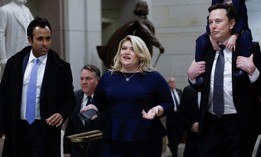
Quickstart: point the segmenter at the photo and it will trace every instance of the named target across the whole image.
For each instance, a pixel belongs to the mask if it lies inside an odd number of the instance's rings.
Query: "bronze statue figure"
[[[127,35],[134,35],[138,36],[142,39],[143,39],[147,46],[152,56],[152,54],[153,46],[158,47],[161,54],[162,53],[164,52],[164,48],[158,40],[155,35],[155,29],[152,23],[147,19],[148,11],[149,11],[147,3],[144,1],[139,1],[136,5],[134,12],[134,14],[138,16],[138,20],[131,21],[125,24],[121,27],[112,35],[107,44],[108,45],[102,46],[97,46],[98,55],[103,62],[107,68],[110,68],[113,62],[113,59],[117,51],[118,47],[118,43]]]

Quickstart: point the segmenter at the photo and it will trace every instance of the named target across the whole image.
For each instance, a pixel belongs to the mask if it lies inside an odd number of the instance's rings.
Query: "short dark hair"
[[[31,21],[27,28],[27,36],[31,38],[32,40],[33,38],[33,31],[35,27],[38,27],[45,28],[46,26],[49,27],[49,28],[52,33],[52,30],[50,24],[47,19],[40,17],[36,16],[38,17],[35,17],[35,19]]]
[[[213,5],[208,8],[209,13],[213,11],[213,10],[220,9],[225,9],[227,12],[226,16],[227,16],[229,20],[235,19],[237,22],[237,16],[236,11],[233,5],[234,4],[221,3],[217,3]]]
[[[99,68],[95,67],[97,66],[91,65],[87,64],[89,65],[85,65],[82,69],[81,71],[86,70],[88,70],[94,72],[96,74],[97,78],[100,78],[101,73],[100,72]]]

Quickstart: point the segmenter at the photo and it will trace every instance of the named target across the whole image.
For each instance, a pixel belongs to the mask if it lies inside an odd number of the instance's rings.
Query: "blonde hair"
[[[122,65],[120,61],[120,53],[122,46],[124,42],[129,41],[132,43],[133,49],[136,55],[140,58],[139,66],[139,70],[142,74],[143,73],[147,71],[153,71],[153,69],[150,65],[151,60],[151,56],[149,51],[145,43],[140,37],[131,35],[127,35],[125,38],[120,41],[117,52],[113,60],[114,62],[114,63],[110,70],[113,72],[120,71],[120,70],[122,67]]]

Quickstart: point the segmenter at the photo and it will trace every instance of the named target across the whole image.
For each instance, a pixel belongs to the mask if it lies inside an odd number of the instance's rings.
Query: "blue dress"
[[[142,117],[142,110],[144,109],[146,112],[153,107],[159,105],[163,106],[164,114],[166,114],[174,109],[173,102],[170,91],[168,85],[166,81],[159,73],[155,71],[151,72],[146,72],[145,74],[139,73],[127,73],[115,72],[107,71],[101,78],[96,88],[92,102],[92,103],[98,107],[99,112],[104,112],[102,111],[107,110],[109,115],[107,121],[105,128],[104,134],[104,138],[114,141],[140,141],[157,140],[161,138],[166,135],[165,129],[160,120],[160,118],[156,117],[152,120],[147,120]],[[126,81],[126,77],[130,77],[130,81]]]

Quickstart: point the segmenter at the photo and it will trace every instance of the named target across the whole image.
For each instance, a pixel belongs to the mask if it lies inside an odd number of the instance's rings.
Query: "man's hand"
[[[0,138],[5,139],[5,134],[1,133],[0,134]]]
[[[91,109],[97,110],[95,111],[98,112],[98,110],[96,106],[92,104],[90,104],[88,105],[83,107],[80,111],[80,112],[84,112]],[[97,118],[99,116],[95,115],[90,119],[93,120]]]
[[[71,154],[67,153],[69,154],[64,154],[64,157],[71,157]]]
[[[201,61],[197,62],[193,61],[192,62],[188,70],[188,76],[190,80],[194,80],[195,78],[201,74],[203,74],[205,71],[206,63],[205,61]]]
[[[197,133],[198,133],[198,127],[199,123],[197,122],[193,123],[193,124],[191,128],[191,131]]]
[[[231,35],[227,40],[227,41],[224,42],[224,45],[231,51],[235,51],[236,47],[236,42],[238,38],[238,35],[234,34],[235,35]]]
[[[252,76],[254,72],[256,69],[256,67],[253,62],[253,54],[249,57],[238,56],[236,62],[236,67],[248,73],[248,75]]]
[[[49,125],[54,126],[55,124],[56,127],[60,126],[63,122],[63,118],[60,113],[56,113],[54,114],[47,119],[46,120],[46,121]]]
[[[163,46],[159,46],[159,49],[161,54],[164,53],[165,50]]]

